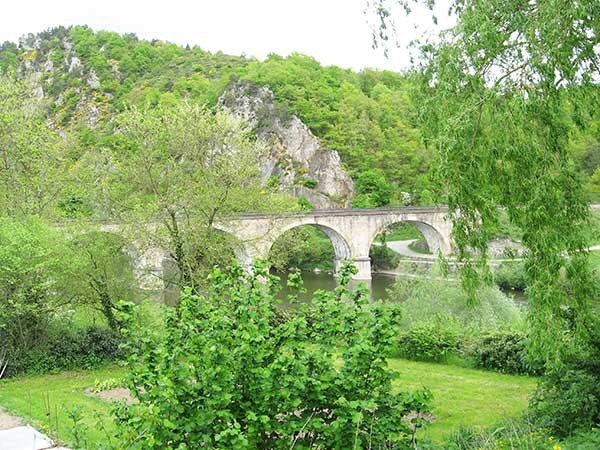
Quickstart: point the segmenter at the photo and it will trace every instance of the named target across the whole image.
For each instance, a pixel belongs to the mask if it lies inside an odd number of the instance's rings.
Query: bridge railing
[[[339,208],[290,211],[276,212],[278,211],[264,211],[266,212],[257,211],[234,213],[226,214],[219,217],[232,219],[235,218],[250,218],[273,217],[286,217],[309,216],[336,216],[359,215],[377,215],[389,213],[420,213],[447,212],[447,206],[412,206],[408,207],[391,207],[369,208]]]

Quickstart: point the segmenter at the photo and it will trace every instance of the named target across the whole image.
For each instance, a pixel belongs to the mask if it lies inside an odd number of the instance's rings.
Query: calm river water
[[[325,272],[316,273],[311,271],[302,271],[302,277],[304,281],[304,286],[307,292],[299,296],[301,301],[309,301],[312,297],[313,293],[319,289],[330,290],[334,289],[337,285],[337,279],[332,276],[332,274]],[[394,284],[395,276],[373,273],[370,288],[373,298],[384,300],[389,298],[387,290]],[[276,272],[275,274],[281,278],[282,288],[279,294],[280,298],[285,301],[289,292],[286,286],[287,273]],[[518,304],[526,304],[526,298],[523,292],[509,290],[504,293],[513,298]]]
[[[302,275],[306,292],[300,295],[300,301],[305,302],[311,300],[314,292],[321,289],[326,290],[333,290],[337,285],[337,279],[332,274],[325,272],[302,271]],[[389,298],[387,289],[391,288],[395,281],[396,277],[388,275],[373,273],[371,282],[369,288],[374,299],[385,300]],[[178,291],[170,291],[166,290],[161,292],[155,292],[151,297],[170,305],[174,305],[178,302],[179,295]],[[289,291],[286,286],[287,276],[287,272],[275,272],[274,274],[280,277],[282,288],[278,296],[285,304]],[[526,304],[526,298],[524,293],[519,291],[504,291],[508,296],[513,298],[515,302],[522,304]]]
[[[326,290],[333,290],[337,285],[337,279],[333,277],[331,273],[323,272],[302,271],[302,277],[304,282],[304,286],[307,292],[301,295],[299,300],[303,301],[307,301],[311,299],[314,292],[321,289]],[[373,299],[387,299],[388,295],[386,290],[392,286],[395,280],[393,276],[378,274],[373,274],[370,288]],[[282,289],[279,295],[282,300],[286,299],[289,292],[286,286],[287,273],[276,272],[276,275],[281,277]]]

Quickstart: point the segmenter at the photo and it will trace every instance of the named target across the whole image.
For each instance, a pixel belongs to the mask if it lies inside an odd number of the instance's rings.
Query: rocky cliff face
[[[85,64],[77,55],[73,43],[69,38],[67,29],[61,27],[51,32],[44,32],[37,35],[29,34],[19,39],[19,47],[24,51],[18,73],[19,77],[28,82],[39,99],[45,99],[50,103],[54,103],[56,110],[60,110],[65,103],[74,103],[68,114],[52,116],[50,122],[60,129],[76,122],[85,124],[92,129],[111,117],[113,113],[108,102],[112,95],[102,91],[99,79],[93,68]],[[56,48],[52,49],[47,48],[51,39],[57,41]],[[77,79],[78,83],[69,83],[68,79]]]
[[[220,97],[219,106],[246,120],[255,131],[258,139],[265,141],[271,150],[269,155],[262,165],[261,169],[266,183],[279,185],[280,189],[308,199],[316,209],[346,207],[354,191],[352,180],[341,164],[339,154],[335,151],[324,148],[321,143],[301,120],[286,109],[277,104],[273,92],[267,87],[260,87],[247,82],[240,81],[232,85]]]

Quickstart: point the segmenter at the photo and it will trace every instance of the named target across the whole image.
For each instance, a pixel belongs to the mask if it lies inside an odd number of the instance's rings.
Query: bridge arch
[[[430,223],[423,221],[399,217],[384,221],[383,223],[375,229],[372,235],[370,236],[369,247],[371,247],[378,235],[379,235],[394,225],[404,223],[412,225],[422,234],[426,242],[430,252],[435,255],[439,253],[445,254],[449,253],[450,245],[445,238],[443,231],[439,230],[436,226]]]
[[[276,234],[273,235],[266,250],[266,255],[267,257],[278,239],[288,232],[304,226],[310,226],[316,228],[321,231],[327,236],[333,247],[334,253],[334,273],[337,273],[341,265],[341,261],[352,258],[352,252],[348,241],[340,231],[332,227],[317,222],[309,221],[300,221],[302,222],[290,223],[278,229]]]
[[[247,270],[250,271],[255,260],[263,257],[262,253],[259,249],[260,245],[254,240],[251,242],[244,242],[244,240],[240,238],[239,231],[234,228],[230,227],[223,223],[213,222],[212,228],[224,234],[232,237],[231,247],[233,251],[235,258],[239,264]]]
[[[256,258],[267,259],[272,246],[285,232],[304,225],[310,225],[318,228],[326,234],[334,247],[335,259],[335,267],[338,268],[340,261],[347,258],[353,261],[358,270],[353,279],[367,281],[371,279],[371,269],[370,248],[377,235],[394,223],[410,223],[416,226],[423,235],[433,253],[441,252],[444,256],[451,252],[451,241],[452,223],[447,216],[447,207],[404,207],[402,208],[346,209],[316,210],[290,213],[248,213],[223,218],[224,224],[221,228],[237,237],[243,248],[237,258],[249,267]]]

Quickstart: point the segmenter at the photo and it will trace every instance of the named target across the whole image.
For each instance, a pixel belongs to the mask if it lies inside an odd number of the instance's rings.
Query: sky
[[[368,0],[121,0],[21,0],[3,2],[0,20],[0,43],[7,40],[17,42],[20,36],[41,31],[57,25],[87,25],[96,30],[108,30],[123,33],[134,32],[139,38],[164,40],[184,45],[197,45],[208,51],[238,55],[243,54],[263,59],[271,52],[285,56],[294,51],[313,56],[324,65],[333,64],[358,70],[367,67],[401,71],[409,66],[410,52],[407,47],[411,40],[424,35],[434,35],[439,29],[453,23],[445,12],[449,0],[442,0],[437,14],[440,26],[433,25],[430,12],[418,8],[408,17],[400,10],[395,16],[399,48],[391,48],[387,59],[381,49],[373,49],[368,17],[364,12]]]

